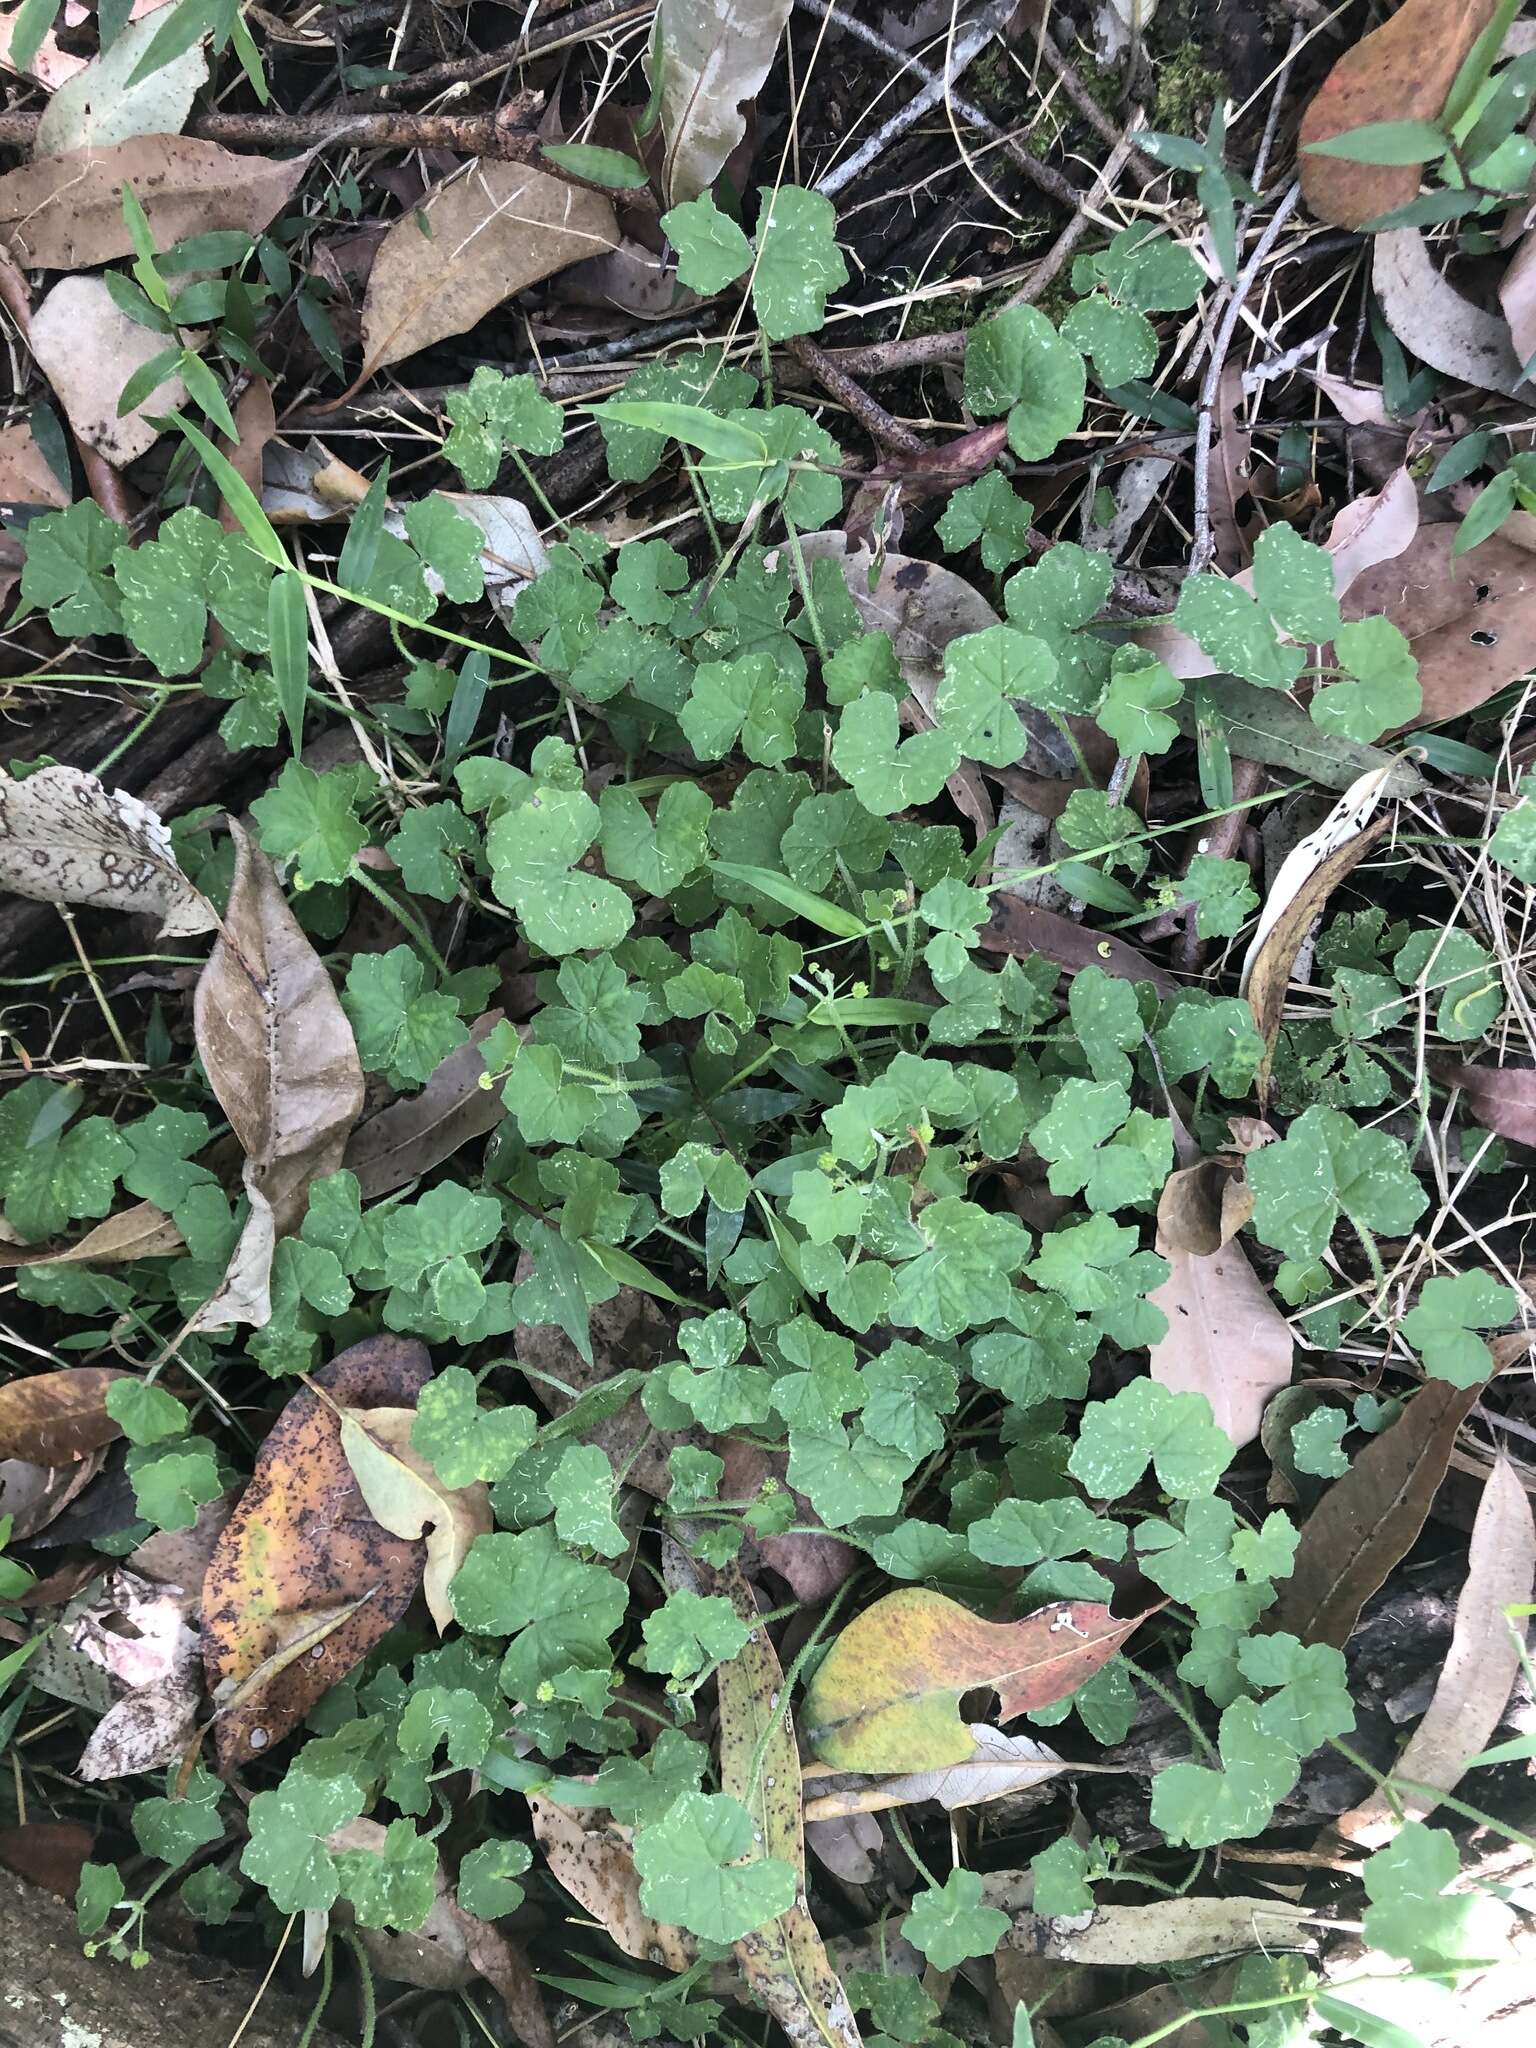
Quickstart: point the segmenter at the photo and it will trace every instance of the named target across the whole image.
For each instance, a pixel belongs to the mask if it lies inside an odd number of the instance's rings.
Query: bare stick
[[[989,10],[987,15],[967,29],[954,46],[945,73],[930,76],[919,92],[892,116],[847,159],[816,182],[815,190],[831,197],[854,180],[883,154],[884,150],[906,132],[945,95],[946,85],[958,80],[997,31],[1000,19],[1011,11],[1007,6]]]

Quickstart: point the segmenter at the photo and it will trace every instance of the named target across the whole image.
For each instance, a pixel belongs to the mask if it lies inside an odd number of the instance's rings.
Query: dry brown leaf
[[[189,1605],[200,1606],[202,1584],[219,1537],[229,1520],[237,1496],[231,1492],[199,1506],[192,1527],[178,1530],[157,1530],[129,1553],[126,1561],[130,1569],[140,1576],[189,1596]]]
[[[1090,929],[1068,917],[1023,900],[1015,891],[1000,889],[994,892],[991,918],[979,931],[979,944],[984,950],[1008,953],[1023,959],[1037,954],[1072,972],[1091,965],[1116,978],[1148,982],[1162,998],[1173,996],[1179,987],[1174,977],[1122,939]]]
[[[82,1865],[91,1855],[94,1840],[91,1830],[75,1822],[31,1821],[0,1830],[0,1864],[35,1884],[72,1903],[77,1890]]]
[[[259,376],[250,382],[234,406],[233,417],[239,435],[232,444],[227,436],[219,436],[218,446],[253,493],[259,497],[262,492],[264,451],[277,432],[271,386]],[[239,522],[221,494],[218,517],[227,532],[239,531]]]
[[[483,159],[392,225],[380,246],[369,279],[362,317],[367,376],[448,336],[463,333],[511,295],[580,259],[614,246],[619,239],[613,207],[603,195],[567,184],[525,165]],[[432,232],[429,240],[417,216],[424,213]]]
[[[663,0],[658,9],[658,35],[652,62],[661,68],[661,127],[665,139],[664,184],[669,204],[692,200],[712,185],[746,131],[741,107],[754,101],[766,79],[792,10],[793,0]]]
[[[0,70],[32,78],[55,91],[86,68],[86,59],[65,52],[58,42],[52,26],[47,28],[33,57],[23,72],[17,69],[10,57],[11,43],[20,12],[19,4],[0,16]]]
[[[105,1447],[99,1447],[71,1464],[52,1466],[12,1457],[0,1458],[0,1515],[9,1516],[12,1540],[21,1540],[48,1526],[98,1474],[106,1457]]]
[[[157,247],[164,249],[188,235],[216,230],[261,231],[296,190],[314,152],[283,161],[232,153],[213,143],[177,136],[144,136],[113,145],[45,158],[0,176],[0,245],[25,267],[73,270],[92,267],[133,253],[121,203],[124,183],[131,183],[149,221]]]
[[[1353,587],[1343,607],[1347,619],[1384,615],[1404,633],[1418,662],[1423,702],[1419,723],[1440,723],[1472,710],[1536,665],[1536,557],[1498,534],[1459,556],[1453,554],[1456,525],[1447,523],[1422,528],[1403,555],[1368,571]]]
[[[1456,381],[1514,397],[1521,390],[1524,374],[1505,320],[1462,296],[1438,268],[1420,229],[1408,226],[1375,236],[1372,282],[1384,316],[1393,334],[1419,359]]]
[[[1292,1576],[1282,1583],[1277,1604],[1262,1618],[1263,1629],[1294,1634],[1304,1642],[1341,1648],[1350,1636],[1361,1609],[1417,1538],[1447,1467],[1460,1423],[1482,1393],[1481,1385],[1465,1389],[1430,1380],[1412,1397],[1401,1416],[1362,1449],[1347,1472],[1331,1485],[1302,1528]]]
[[[694,1938],[682,1929],[652,1920],[641,1908],[639,1880],[628,1839],[618,1827],[595,1820],[590,1810],[576,1810],[530,1793],[528,1800],[534,1834],[543,1852],[549,1875],[598,1921],[623,1954],[680,1974],[697,1959]]]
[[[1374,122],[1416,118],[1433,121],[1439,114],[1462,61],[1493,14],[1495,0],[1407,0],[1389,19],[1359,41],[1339,59],[1301,118],[1299,163],[1304,201],[1315,215],[1336,225],[1355,228],[1412,200],[1420,189],[1421,167],[1359,164],[1341,158],[1310,154],[1305,147]]]
[[[1240,1245],[1232,1240],[1205,1257],[1170,1245],[1159,1232],[1157,1248],[1171,1265],[1170,1278],[1148,1296],[1169,1320],[1168,1334],[1150,1348],[1150,1377],[1177,1393],[1199,1392],[1208,1398],[1215,1420],[1239,1449],[1258,1437],[1266,1404],[1292,1378],[1294,1347],[1290,1326],[1259,1280]]]
[[[36,442],[30,426],[24,421],[0,428],[0,503],[8,506],[34,505],[58,510],[70,503],[69,490],[58,479]]]
[[[134,911],[161,917],[160,938],[195,936],[218,923],[214,910],[177,867],[168,830],[154,811],[126,791],[108,789],[97,777],[75,768],[53,763],[19,782],[0,775],[0,887],[34,900]]]
[[[169,1256],[182,1249],[184,1241],[176,1223],[151,1203],[140,1202],[92,1227],[78,1242],[51,1252],[39,1246],[0,1245],[0,1269],[22,1266],[73,1263],[122,1263],[143,1258]]]
[[[1475,1066],[1454,1062],[1436,1062],[1434,1075],[1443,1085],[1463,1090],[1467,1105],[1476,1121],[1488,1130],[1522,1145],[1536,1145],[1536,1068]]]
[[[68,1631],[71,1648],[110,1675],[119,1696],[99,1720],[76,1767],[79,1776],[92,1781],[165,1767],[180,1754],[192,1729],[200,1691],[199,1639],[186,1621],[181,1602],[154,1583],[121,1566],[108,1574],[88,1604],[71,1615]]]
[[[236,1322],[264,1322],[270,1312],[265,1283],[275,1239],[298,1227],[312,1180],[336,1171],[364,1098],[363,1076],[352,1031],[322,960],[290,911],[270,862],[237,821],[230,821],[237,848],[235,870],[225,922],[197,986],[194,1005],[196,1042],[209,1082],[245,1152],[244,1182],[252,1210],[220,1294],[199,1312],[198,1327],[217,1328]]]
[[[470,1043],[457,1048],[438,1065],[419,1094],[399,1099],[358,1125],[348,1141],[343,1163],[358,1178],[362,1202],[367,1203],[423,1174],[498,1125],[504,1113],[499,1089],[479,1085],[486,1068],[477,1045],[503,1016],[495,1010],[474,1021]]]
[[[13,1379],[0,1388],[0,1459],[16,1458],[43,1465],[66,1465],[123,1435],[121,1427],[107,1412],[104,1399],[111,1384],[131,1376],[118,1368],[80,1367]]]
[[[135,82],[133,74],[163,24],[148,18],[124,26],[109,48],[92,58],[84,70],[57,90],[42,114],[33,147],[34,157],[45,157],[85,148],[100,148],[139,136],[171,136],[183,127],[197,92],[209,74],[201,39]]]
[[[660,320],[680,316],[700,304],[699,295],[679,285],[674,261],[669,261],[627,237],[613,250],[573,265],[562,277],[558,293],[564,303],[620,309],[644,320]]]
[[[397,1623],[415,1595],[425,1558],[424,1545],[389,1536],[368,1514],[342,1449],[337,1415],[306,1388],[292,1396],[257,1453],[251,1480],[216,1544],[203,1583],[203,1644],[209,1690],[237,1687],[279,1649],[284,1622],[291,1628],[360,1598],[364,1602],[323,1640],[322,1655],[302,1657],[279,1670],[263,1694],[220,1716],[214,1726],[220,1764],[227,1769],[271,1748]],[[430,1375],[430,1355],[419,1341],[385,1336],[365,1340],[342,1353],[315,1377],[341,1406],[410,1404]]]
[[[1146,1906],[1098,1906],[1084,1925],[1081,1917],[1049,1919],[1027,1910],[1014,1912],[1013,1925],[1003,1944],[1034,1955],[1117,1968],[1145,1968],[1236,1951],[1309,1948],[1316,1939],[1307,1929],[1311,1909],[1260,1896],[1160,1900]],[[983,1901],[1005,1911],[1029,1873],[996,1872],[983,1878]]]
[[[276,526],[328,521],[345,517],[367,496],[368,479],[329,452],[318,439],[312,439],[300,450],[275,439],[265,450],[260,491],[262,506]]]
[[[428,1461],[409,1442],[417,1410],[390,1406],[349,1409],[340,1418],[342,1447],[371,1514],[392,1535],[410,1540],[425,1537],[426,1548],[423,1593],[440,1633],[455,1620],[447,1590],[477,1536],[489,1533],[493,1525],[488,1487],[480,1480],[459,1488],[446,1487]]]
[[[1509,326],[1515,354],[1522,363],[1529,363],[1536,350],[1536,234],[1528,233],[1518,246],[1501,280],[1499,287],[1500,303]]]
[[[1519,1671],[1526,1622],[1509,1618],[1506,1610],[1530,1601],[1536,1573],[1536,1532],[1530,1502],[1509,1461],[1500,1455],[1487,1479],[1470,1538],[1467,1575],[1457,1601],[1453,1638],[1430,1704],[1387,1781],[1404,1818],[1422,1821],[1459,1782],[1472,1758],[1486,1747],[1503,1714]],[[1381,1789],[1335,1822],[1336,1835],[1354,1848],[1373,1849],[1391,1840],[1403,1822]]]

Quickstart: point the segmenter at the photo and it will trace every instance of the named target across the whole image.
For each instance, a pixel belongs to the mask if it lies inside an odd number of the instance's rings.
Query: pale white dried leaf
[[[0,14],[0,70],[31,78],[53,90],[58,90],[85,68],[86,60],[62,50],[52,26],[46,30],[34,55],[24,69],[16,65],[11,58],[11,47],[20,11],[19,4]]]
[[[981,1804],[1041,1785],[1074,1768],[1051,1749],[1026,1735],[1009,1735],[985,1723],[968,1725],[974,1747],[970,1758],[940,1769],[889,1776],[839,1776],[822,1790],[815,1779],[807,1782],[806,1819],[829,1819],[850,1811],[871,1812],[933,1799],[948,1811]]]
[[[742,107],[755,99],[769,73],[792,10],[793,0],[660,0],[655,59],[661,66],[661,126],[665,140],[664,181],[669,203],[691,200],[710,187],[746,131]]]
[[[188,937],[210,929],[218,922],[214,910],[177,867],[167,828],[154,811],[128,792],[108,789],[96,775],[55,763],[20,781],[0,775],[0,887],[34,900],[143,912],[161,917],[160,938]]]
[[[123,28],[109,49],[92,57],[85,69],[58,89],[42,113],[33,147],[34,157],[46,157],[81,148],[106,146],[140,136],[179,134],[199,88],[208,78],[208,65],[201,40],[136,82],[131,82],[142,57],[163,24],[148,17]]]
[[[223,229],[259,233],[297,189],[314,151],[284,160],[235,154],[214,143],[178,136],[139,136],[120,143],[47,157],[0,176],[0,246],[23,266],[70,270],[88,268],[133,253],[122,207],[123,185],[131,182],[147,216],[157,246],[162,249],[191,234]]]
[[[119,309],[101,276],[64,277],[49,291],[33,315],[30,340],[33,354],[63,407],[76,436],[118,469],[137,461],[152,447],[162,431],[149,418],[181,409],[188,395],[180,374],[172,373],[125,416],[117,413],[119,397],[130,377],[166,347],[166,337],[138,324]]]
[[[532,1794],[528,1798],[534,1834],[544,1855],[549,1875],[594,1916],[624,1955],[678,1972],[688,1969],[697,1957],[695,1939],[682,1929],[652,1920],[640,1906],[640,1885],[627,1835],[616,1826],[595,1821],[590,1814]]]
[[[366,376],[453,334],[464,333],[509,296],[581,259],[616,245],[618,235],[613,206],[603,195],[564,183],[526,165],[483,159],[392,225],[381,243],[369,277],[362,318]]]
[[[1523,371],[1506,320],[1463,297],[1448,281],[1436,263],[1419,227],[1405,227],[1374,236],[1372,282],[1389,329],[1418,359],[1457,382],[1515,397],[1523,385]]]
[[[311,439],[301,450],[276,439],[268,443],[263,452],[262,507],[276,526],[315,523],[347,517],[368,493],[368,479],[327,450],[318,439]]]
[[[1271,931],[1317,870],[1366,828],[1386,795],[1389,770],[1372,770],[1355,781],[1339,800],[1320,826],[1296,845],[1282,863],[1269,890],[1244,958],[1239,991],[1246,993],[1256,963]]]
[[[0,1245],[0,1268],[28,1265],[51,1265],[71,1263],[118,1264],[144,1258],[170,1256],[183,1248],[184,1241],[178,1225],[154,1205],[145,1200],[106,1218],[75,1243],[50,1253],[35,1246]]]
[[[1032,1873],[1002,1871],[983,1877],[983,1901],[1013,1914],[1013,1929],[1004,1941],[1031,1954],[1059,1960],[1121,1968],[1139,1968],[1261,1949],[1306,1949],[1316,1945],[1307,1923],[1315,1917],[1309,1908],[1259,1896],[1164,1899],[1145,1906],[1105,1906],[1072,1918],[1049,1918],[1015,1906]]]
[[[1257,1438],[1267,1402],[1291,1381],[1295,1346],[1288,1321],[1270,1298],[1235,1238],[1205,1257],[1169,1244],[1159,1235],[1158,1248],[1171,1267],[1170,1277],[1147,1298],[1168,1318],[1168,1333],[1149,1349],[1150,1377],[1177,1393],[1200,1393],[1208,1398],[1216,1422],[1239,1448]]]
[[[423,1593],[438,1630],[445,1631],[454,1619],[447,1590],[477,1536],[489,1533],[493,1525],[487,1485],[479,1480],[458,1488],[448,1488],[410,1440],[417,1411],[411,1408],[385,1407],[342,1412],[340,1424],[342,1447],[370,1514],[389,1533],[408,1540],[426,1539]]]
[[[77,1776],[91,1782],[166,1768],[181,1757],[193,1732],[199,1703],[198,1666],[196,1655],[184,1669],[140,1689],[129,1691],[99,1719],[76,1766]]]
[[[487,594],[498,608],[513,604],[525,585],[545,571],[549,561],[535,522],[522,502],[512,497],[446,491],[432,494],[479,528],[485,541],[480,560]],[[385,530],[402,539],[407,535],[403,514],[392,511],[385,516]],[[424,570],[425,585],[434,596],[442,596],[444,587],[441,575],[429,563]]]
[[[189,1323],[190,1331],[225,1329],[241,1325],[263,1328],[271,1319],[270,1281],[277,1236],[273,1209],[260,1187],[260,1169],[248,1158],[242,1166],[242,1181],[248,1204],[248,1213],[216,1292],[196,1310]]]
[[[1391,1773],[1392,1790],[1403,1818],[1422,1821],[1459,1782],[1471,1758],[1486,1748],[1503,1714],[1520,1668],[1519,1646],[1525,1639],[1526,1622],[1508,1618],[1506,1610],[1530,1602],[1536,1575],[1536,1533],[1530,1501],[1508,1458],[1499,1456],[1487,1478],[1470,1539],[1467,1575],[1458,1598],[1452,1641],[1428,1707]],[[1375,1849],[1393,1838],[1403,1821],[1380,1788],[1334,1823],[1338,1836],[1356,1848]]]

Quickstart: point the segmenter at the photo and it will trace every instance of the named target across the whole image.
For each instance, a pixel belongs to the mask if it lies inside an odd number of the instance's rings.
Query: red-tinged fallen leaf
[[[32,1884],[72,1902],[77,1889],[82,1865],[90,1858],[94,1842],[91,1831],[75,1822],[31,1822],[0,1830],[0,1864]]]
[[[1306,1643],[1344,1647],[1365,1603],[1417,1539],[1448,1465],[1461,1421],[1483,1393],[1481,1384],[1463,1390],[1443,1381],[1429,1381],[1412,1397],[1400,1418],[1366,1445],[1348,1471],[1331,1486],[1302,1528],[1292,1575],[1282,1585],[1279,1599],[1260,1624],[1266,1631],[1289,1632]]]
[[[129,1375],[118,1369],[83,1366],[16,1380],[0,1388],[0,1459],[22,1459],[38,1465],[65,1465],[122,1436],[121,1426],[106,1413],[105,1396],[110,1384]]]
[[[1041,908],[1002,888],[994,893],[990,921],[979,930],[981,948],[1025,958],[1036,953],[1072,972],[1094,965],[1113,977],[1149,983],[1162,998],[1173,996],[1179,986],[1173,977],[1125,941],[1089,929],[1067,917]]]
[[[1448,1061],[1434,1064],[1435,1078],[1446,1086],[1463,1090],[1465,1106],[1480,1125],[1499,1136],[1523,1145],[1536,1145],[1536,1068],[1477,1066]]]
[[[421,1581],[426,1545],[387,1535],[367,1512],[343,1450],[336,1411],[305,1389],[290,1399],[257,1454],[252,1479],[215,1546],[203,1583],[203,1647],[209,1690],[242,1685],[303,1623],[362,1599],[364,1603],[315,1645],[319,1651],[282,1664],[256,1692],[214,1723],[219,1762],[224,1770],[268,1750],[294,1728],[320,1697],[380,1641],[404,1614]],[[427,1347],[416,1341],[381,1335],[342,1353],[315,1377],[340,1406],[411,1405],[431,1372]]]
[[[959,1700],[966,1691],[986,1687],[998,1692],[1001,1722],[1067,1698],[1105,1665],[1152,1610],[1122,1620],[1100,1602],[1055,1603],[1013,1623],[987,1623],[941,1593],[909,1587],[885,1596],[841,1632],[811,1681],[802,1710],[802,1733],[818,1760],[838,1770],[881,1773],[934,1769],[970,1758],[975,1741],[959,1714]]]
[[[1341,57],[1302,116],[1299,161],[1304,201],[1317,217],[1352,229],[1414,199],[1421,181],[1421,167],[1362,164],[1309,153],[1306,146],[1376,122],[1413,119],[1434,120],[1439,114],[1462,61],[1494,12],[1495,0],[1406,0],[1395,14]]]

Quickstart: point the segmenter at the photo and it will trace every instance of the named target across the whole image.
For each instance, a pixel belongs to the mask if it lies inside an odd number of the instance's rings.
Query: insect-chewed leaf
[[[836,1769],[865,1772],[900,1772],[931,1769],[969,1759],[975,1744],[957,1709],[963,1692],[989,1686],[998,1692],[1001,1721],[1069,1697],[1110,1660],[1146,1615],[1118,1619],[1100,1602],[1057,1603],[1012,1623],[985,1622],[943,1594],[916,1588],[899,1590],[878,1601],[840,1634],[809,1685],[802,1713],[803,1734],[818,1758]]]
[[[162,917],[159,937],[188,937],[212,928],[218,921],[212,907],[178,869],[167,829],[154,811],[127,792],[109,790],[98,778],[76,768],[53,764],[20,781],[0,777],[0,886],[35,900],[145,912]]]
[[[317,1645],[321,1654],[302,1657],[276,1671],[269,1686],[215,1723],[219,1759],[225,1769],[266,1750],[291,1730],[319,1698],[384,1637],[404,1613],[422,1577],[426,1546],[386,1534],[365,1508],[343,1449],[337,1413],[306,1389],[291,1398],[257,1454],[251,1481],[216,1545],[203,1583],[203,1642],[209,1687],[237,1686],[282,1645],[285,1619],[325,1613],[371,1592],[369,1599]],[[316,1377],[338,1405],[411,1405],[431,1372],[427,1350],[419,1341],[379,1336],[350,1347]]]
[[[363,1102],[362,1070],[352,1030],[325,967],[288,906],[270,862],[236,821],[231,823],[236,845],[235,873],[224,927],[198,983],[194,1004],[196,1043],[210,1084],[245,1151],[244,1180],[253,1207],[246,1234],[269,1265],[267,1242],[298,1226],[311,1180],[335,1172]],[[201,1328],[268,1319],[261,1265],[243,1236],[231,1260],[232,1281],[201,1312]]]
[[[105,1398],[109,1386],[129,1375],[113,1368],[81,1367],[17,1379],[0,1388],[0,1459],[20,1459],[46,1466],[69,1464],[123,1435],[122,1428],[107,1412]]]

